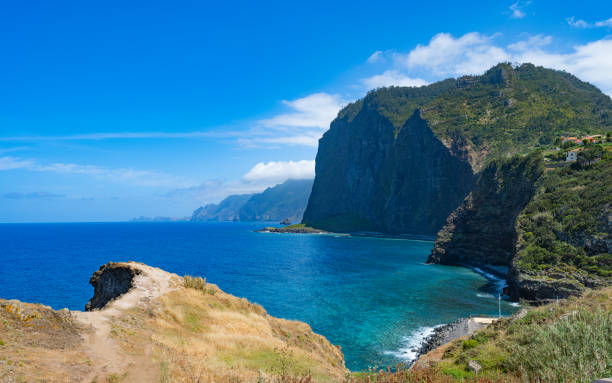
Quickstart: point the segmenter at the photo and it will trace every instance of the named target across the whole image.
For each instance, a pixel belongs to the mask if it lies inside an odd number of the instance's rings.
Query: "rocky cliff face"
[[[365,107],[353,118],[346,117],[336,119],[329,130],[320,141],[316,161],[316,177],[306,213],[303,222],[309,226],[337,232],[368,231],[434,235],[441,226],[448,215],[465,197],[473,185],[474,177],[470,166],[466,159],[453,153],[434,135],[427,122],[421,118],[420,111],[416,110],[397,132],[390,120],[376,110]]]
[[[47,306],[0,299],[0,382],[114,382],[147,383],[164,381],[171,382],[239,382],[270,381],[344,382],[347,372],[341,350],[313,331],[306,323],[276,318],[268,314],[263,307],[226,293],[204,279],[196,277],[182,277],[139,263],[107,263],[90,278],[96,292],[88,307],[97,309],[87,312],[63,310],[56,311]]]
[[[427,262],[444,264],[509,266],[515,253],[516,232],[515,227],[516,218],[530,200],[536,189],[535,183],[543,173],[544,167],[540,153],[536,152],[528,156],[495,161],[491,163],[480,173],[474,189],[458,208],[449,215],[446,224],[438,234],[434,247]]]
[[[124,263],[115,263],[111,262],[100,267],[100,269],[94,273],[89,282],[94,288],[94,295],[85,307],[85,311],[90,311],[103,308],[109,302],[128,292],[133,286],[135,276],[141,273],[140,269],[136,268]]]
[[[527,156],[495,161],[488,165],[480,175],[475,188],[458,209],[450,215],[446,225],[439,233],[428,262],[446,264],[508,267],[508,287],[505,292],[515,299],[524,299],[535,302],[545,302],[581,294],[585,288],[599,288],[612,284],[612,245],[611,204],[612,198],[612,155],[604,155],[602,159],[587,168],[566,165],[560,168],[550,168],[544,173],[539,151]]]
[[[371,92],[364,98],[344,108],[321,139],[316,160],[316,177],[303,222],[309,226],[337,232],[372,231],[395,234],[416,234],[435,235],[442,227],[448,214],[458,207],[474,185],[475,175],[491,160],[513,154],[524,153],[535,145],[549,144],[562,135],[580,135],[592,130],[612,129],[612,100],[594,87],[569,74],[526,64],[516,67],[500,63],[481,76],[471,76],[447,80],[419,88],[384,87]]]

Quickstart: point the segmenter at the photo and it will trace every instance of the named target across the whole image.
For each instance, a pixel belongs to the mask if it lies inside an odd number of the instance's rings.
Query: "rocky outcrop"
[[[94,273],[89,282],[94,288],[94,295],[85,307],[85,311],[90,311],[103,308],[108,302],[113,300],[128,292],[134,285],[134,278],[141,273],[141,270],[128,264],[111,262],[100,267],[100,269]]]
[[[568,274],[560,273],[545,276],[533,275],[519,272],[516,267],[511,267],[508,276],[508,287],[503,291],[513,299],[521,299],[529,301],[533,303],[548,303],[554,300],[567,298],[571,296],[576,296],[581,294],[585,286],[579,279],[574,278]],[[593,287],[602,287],[606,285],[600,285],[596,286],[588,282],[590,278],[584,278],[582,282],[586,282]]]
[[[525,157],[516,156],[510,159],[494,161],[485,168],[479,176],[474,189],[458,208],[450,214],[446,224],[438,234],[434,247],[428,259],[428,263],[487,266],[510,266],[515,252],[516,232],[515,225],[517,217],[534,194],[536,188],[535,184],[544,171],[543,160],[538,152]]]
[[[375,109],[363,107],[353,119],[346,117],[336,119],[320,141],[316,161],[316,176],[313,189],[303,221],[306,225],[334,232],[372,231],[394,234],[404,233],[426,235],[433,235],[440,229],[449,213],[463,200],[472,187],[474,179],[471,167],[465,159],[454,155],[433,133],[427,122],[421,118],[420,110],[416,110],[397,132],[390,120]]]
[[[256,232],[269,233],[277,233],[300,234],[329,234],[326,231],[305,226],[301,225],[291,225],[291,226],[276,228],[278,227],[266,227],[261,229],[255,230]]]
[[[416,359],[439,347],[459,338],[470,335],[483,328],[484,328],[495,320],[492,318],[460,318],[454,322],[436,327],[431,335],[425,338],[418,349]]]
[[[306,323],[276,318],[268,314],[261,306],[231,295],[198,277],[185,278],[139,263],[107,263],[90,278],[96,294],[87,307],[102,309],[84,312],[64,310],[55,311],[50,307],[0,299],[0,382],[114,382],[120,380],[132,383],[146,383],[162,381],[183,382],[257,381],[265,374],[266,382],[283,380],[318,382],[342,382],[347,374],[341,349],[313,331]],[[270,358],[283,364],[283,368],[278,370],[270,365]]]

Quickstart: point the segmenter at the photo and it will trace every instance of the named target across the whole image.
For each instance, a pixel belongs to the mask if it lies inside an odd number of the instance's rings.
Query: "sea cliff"
[[[191,382],[214,381],[219,382],[274,381],[281,376],[318,381],[341,381],[346,373],[342,352],[323,337],[314,333],[306,323],[271,317],[261,306],[225,293],[216,286],[196,277],[182,277],[139,263],[108,263],[93,274],[91,282],[95,289],[86,311],[54,310],[47,306],[0,299],[0,382]]]
[[[587,221],[586,230],[567,236],[571,224],[563,223],[564,229],[541,234],[519,227],[523,213],[540,194],[541,185],[549,174],[561,174],[566,166],[560,147],[564,136],[581,136],[612,131],[612,100],[595,87],[567,73],[526,64],[518,66],[499,64],[481,75],[447,80],[419,88],[394,87],[377,89],[341,110],[320,141],[316,161],[316,176],[303,221],[308,226],[333,232],[364,232],[395,235],[437,235],[436,244],[428,262],[488,267],[507,276],[510,286],[506,292],[516,299],[543,300],[580,293],[584,287],[605,285],[609,279],[609,244],[604,247],[610,232],[606,226]],[[610,200],[598,199],[597,208],[588,208],[588,215],[598,217],[597,222],[605,222],[603,210]],[[561,216],[568,213],[574,216],[570,198],[555,214],[555,222],[566,221]],[[550,151],[546,159],[556,164],[544,172],[543,151]],[[528,246],[524,240],[535,241],[553,236],[558,239]],[[583,162],[589,167],[605,156],[599,155]],[[573,187],[589,189],[587,177]],[[542,205],[537,207],[545,216],[549,207]],[[565,257],[560,247],[569,250]],[[589,193],[579,193],[592,200]]]

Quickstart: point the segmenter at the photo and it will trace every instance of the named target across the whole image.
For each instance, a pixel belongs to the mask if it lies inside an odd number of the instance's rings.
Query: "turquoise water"
[[[423,264],[432,246],[432,242],[344,236],[253,233],[254,229],[262,227],[261,223],[81,223],[77,224],[0,224],[0,297],[47,304],[57,309],[65,307],[82,310],[94,291],[87,283],[93,271],[108,261],[138,261],[179,274],[201,275],[227,292],[262,304],[271,315],[304,321],[335,344],[342,346],[347,366],[352,370],[366,369],[370,366],[393,366],[414,356],[413,347],[433,326],[452,321],[462,316],[482,314],[497,315],[499,281],[490,280],[466,268]],[[504,300],[500,306],[505,316],[517,308]]]

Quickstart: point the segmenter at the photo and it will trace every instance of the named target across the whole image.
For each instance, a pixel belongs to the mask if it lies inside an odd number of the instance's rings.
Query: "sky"
[[[185,217],[202,204],[217,202],[229,194],[257,192],[290,178],[313,178],[317,142],[342,106],[365,95],[371,89],[389,85],[420,86],[450,77],[481,73],[498,62],[531,63],[570,72],[612,96],[612,3],[608,1],[496,1],[466,2],[444,1],[310,1],[306,2],[200,1],[34,1],[0,1],[0,222],[122,221],[139,216]]]

